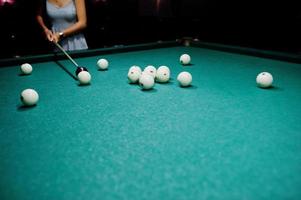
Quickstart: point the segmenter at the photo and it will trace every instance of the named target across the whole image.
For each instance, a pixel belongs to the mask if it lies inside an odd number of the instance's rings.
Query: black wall
[[[159,7],[156,6],[156,0],[86,0],[88,17],[88,27],[85,32],[90,48],[97,48],[122,44],[124,45],[162,40],[174,40],[185,36],[196,37],[202,41],[214,42],[226,44],[244,46],[263,49],[269,49],[296,53],[301,51],[300,44],[300,39],[301,12],[296,3],[292,1],[273,2],[254,0],[241,1],[235,0],[162,0]],[[38,0],[16,0],[16,5],[2,6],[0,9],[0,38],[1,58],[8,57],[28,55],[32,55],[51,52],[51,47],[42,36],[41,31],[35,21],[35,2]]]

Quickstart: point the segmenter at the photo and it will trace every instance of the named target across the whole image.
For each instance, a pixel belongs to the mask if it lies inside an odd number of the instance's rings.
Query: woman
[[[60,43],[63,48],[68,51],[77,50],[87,49],[88,48],[85,37],[82,32],[86,27],[87,21],[86,13],[85,0],[43,0],[39,7],[37,15],[37,20],[39,24],[42,28],[45,35],[48,40],[52,42],[56,42]]]

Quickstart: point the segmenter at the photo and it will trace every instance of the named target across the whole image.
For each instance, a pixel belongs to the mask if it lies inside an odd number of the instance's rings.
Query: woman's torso
[[[67,3],[62,6],[61,7],[53,3],[54,2],[47,1],[46,7],[47,13],[49,17],[53,27],[51,28],[55,29],[52,31],[62,31],[60,30],[55,30],[58,29],[64,29],[76,23],[77,19],[75,4],[73,0],[69,0]]]
[[[61,6],[57,5],[53,2],[46,0],[46,10],[52,26],[51,28],[53,32],[60,32],[71,26],[77,22],[77,17],[76,8],[74,0],[70,0],[63,5]],[[87,49],[88,47],[84,36],[82,33],[78,33],[71,36],[65,38],[60,42],[64,49],[67,50],[72,50]]]

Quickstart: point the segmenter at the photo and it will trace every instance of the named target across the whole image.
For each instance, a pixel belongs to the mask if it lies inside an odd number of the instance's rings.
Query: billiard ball
[[[97,65],[100,70],[104,70],[108,69],[109,63],[106,59],[100,59],[97,61]]]
[[[162,65],[164,66],[160,66],[157,70],[157,71],[160,70],[166,70],[170,75],[170,71],[169,67]]]
[[[83,71],[87,71],[88,72],[87,68],[83,67],[77,67],[76,71],[76,75],[77,77],[79,73]]]
[[[33,89],[26,89],[22,91],[20,96],[21,102],[22,102],[24,106],[32,106],[36,105],[39,99],[39,96],[37,92]]]
[[[31,65],[29,63],[25,63],[23,64],[22,64],[20,68],[22,73],[27,75],[32,73],[33,69]]]
[[[157,70],[156,74],[156,78],[155,79],[157,82],[164,83],[168,82],[170,78],[170,71],[168,67],[166,66],[160,66]]]
[[[256,78],[256,82],[258,87],[265,88],[271,87],[273,82],[273,76],[268,72],[262,72],[258,74]]]
[[[89,72],[85,71],[81,71],[78,75],[78,79],[81,85],[85,85],[89,84],[91,80],[91,76]]]
[[[140,87],[144,90],[148,90],[153,88],[155,83],[153,76],[152,76],[147,73],[142,73],[142,74],[139,79],[139,83]]]
[[[192,81],[192,75],[188,72],[182,72],[178,74],[177,79],[180,85],[180,86],[185,87],[190,86]]]
[[[141,68],[139,67],[140,66],[134,65],[130,67],[129,72],[134,70],[137,71],[141,74],[142,72]]]
[[[190,64],[191,60],[191,59],[190,55],[186,54],[182,54],[180,57],[180,62],[182,65],[186,65]]]
[[[146,67],[145,68],[143,72],[145,72],[154,77],[153,78],[157,77],[156,76],[156,68],[154,66],[150,65],[149,65]]]
[[[134,70],[136,69],[132,70],[129,71],[127,76],[128,78],[129,83],[137,83],[141,75],[142,74],[138,71],[140,70]]]

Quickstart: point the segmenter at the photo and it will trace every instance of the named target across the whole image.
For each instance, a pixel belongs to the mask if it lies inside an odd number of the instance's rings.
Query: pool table
[[[121,199],[140,200],[147,199],[232,199],[301,199],[301,65],[297,57],[288,57],[252,49],[237,48],[198,42],[183,43],[179,42],[159,42],[161,43],[121,46],[70,53],[78,64],[87,67],[92,77],[91,84],[85,86],[79,85],[75,75],[75,66],[61,53],[13,59],[0,68],[0,195],[0,199],[44,200]],[[165,65],[171,69],[171,80],[167,83],[156,83],[152,90],[143,90],[136,84],[129,84],[127,77],[128,70],[133,64],[143,68],[148,65],[160,66]],[[35,107],[23,107],[20,100],[20,92],[27,88],[34,88],[39,94],[39,101]],[[258,72],[269,71],[274,77],[273,87],[266,89],[258,88],[255,81]],[[192,86],[184,88],[178,85],[177,75],[184,70],[190,72],[193,77]],[[30,62],[34,68],[31,75],[21,75],[20,64],[24,62]],[[98,70],[96,63],[99,58],[106,58],[109,62],[109,70],[102,71]],[[190,65],[182,66],[178,60],[182,53],[187,53],[193,58]]]

